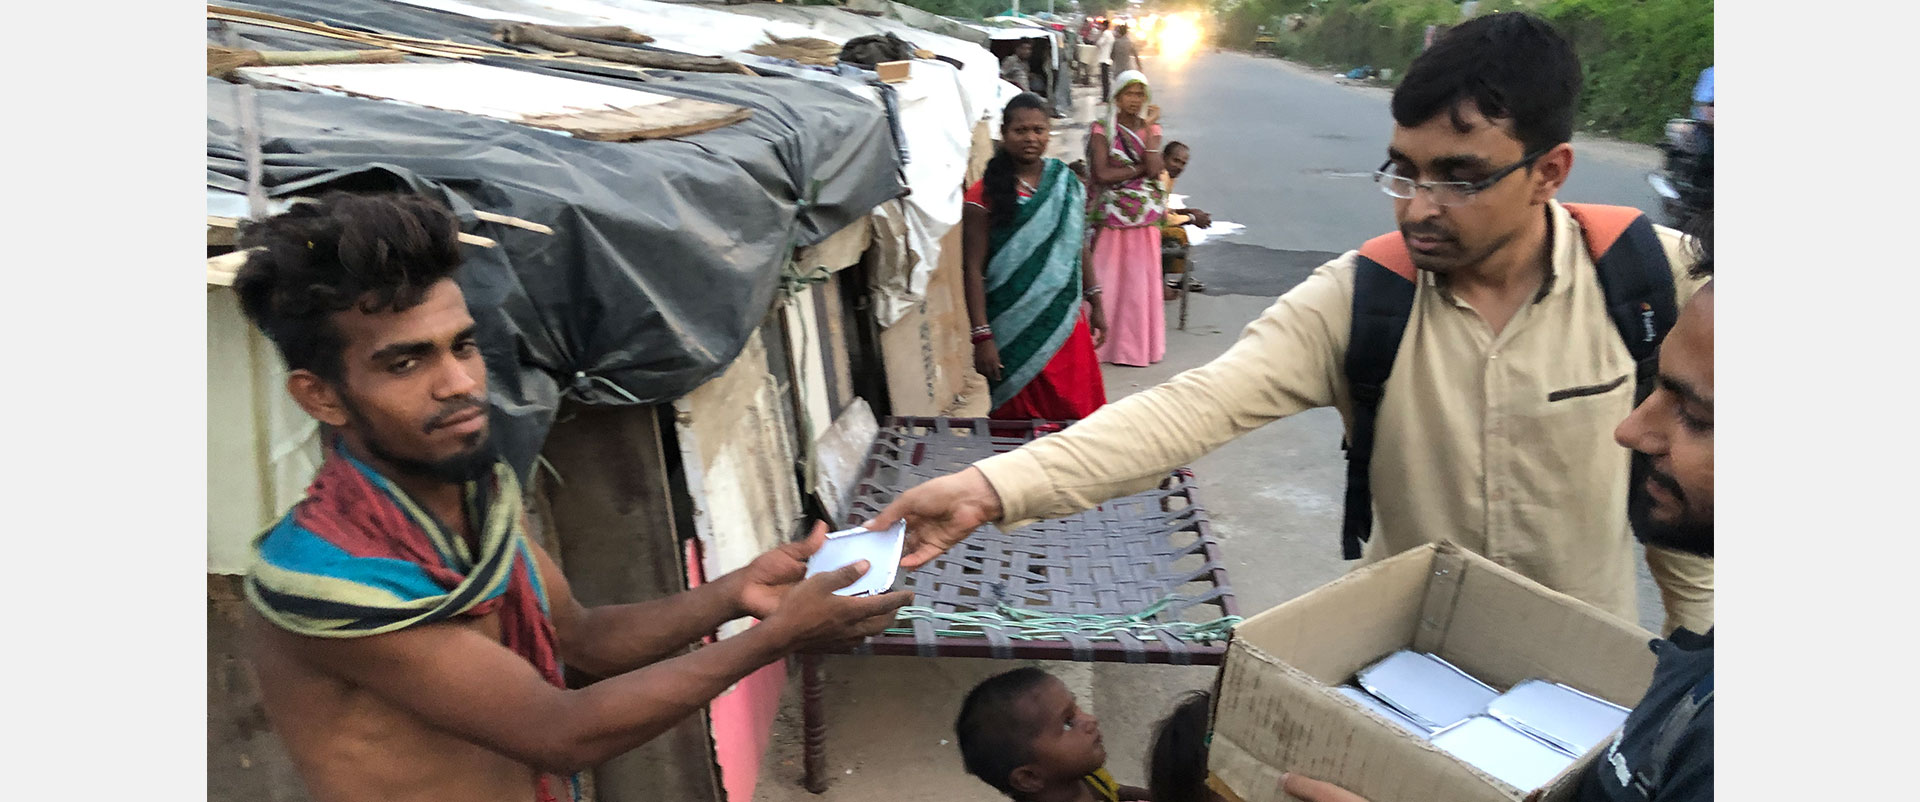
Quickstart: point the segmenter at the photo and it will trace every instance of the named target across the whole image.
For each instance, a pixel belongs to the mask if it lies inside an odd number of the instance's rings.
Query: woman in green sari
[[[1078,420],[1106,403],[1096,350],[1095,333],[1104,338],[1106,328],[1100,302],[1100,288],[1082,267],[1086,198],[1085,186],[1062,161],[1045,157],[1051,122],[1043,99],[1026,92],[1009,101],[1002,118],[1002,143],[987,166],[984,178],[966,190],[963,214],[963,261],[976,368],[989,380],[993,419]]]

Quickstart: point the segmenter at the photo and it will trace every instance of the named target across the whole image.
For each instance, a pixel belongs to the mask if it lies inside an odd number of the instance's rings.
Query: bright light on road
[[[1204,32],[1192,13],[1183,13],[1160,18],[1158,28],[1157,43],[1162,56],[1178,61],[1184,60],[1200,49]]]

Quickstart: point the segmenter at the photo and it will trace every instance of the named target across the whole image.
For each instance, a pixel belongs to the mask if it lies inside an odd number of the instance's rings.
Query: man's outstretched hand
[[[908,589],[866,597],[842,596],[833,593],[859,580],[871,567],[869,561],[861,561],[805,579],[793,586],[764,624],[782,635],[786,643],[796,650],[816,649],[841,650],[850,648],[866,638],[880,634],[894,624],[899,610],[913,601],[914,593]]]
[[[734,590],[736,603],[742,613],[764,620],[771,616],[791,589],[805,578],[808,560],[826,541],[826,523],[819,522],[805,541],[784,544],[761,555],[726,579],[739,583]]]
[[[1000,519],[1002,512],[1001,500],[991,484],[977,468],[970,467],[962,471],[930,480],[904,492],[865,526],[873,530],[885,529],[897,521],[905,519],[907,535],[906,552],[901,564],[903,570],[912,570],[931,561],[964,539],[980,526]]]

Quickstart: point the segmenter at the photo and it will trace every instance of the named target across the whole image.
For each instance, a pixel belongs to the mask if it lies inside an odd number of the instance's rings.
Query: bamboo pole
[[[654,37],[640,33],[624,26],[550,26],[541,26],[556,34],[568,37],[630,42],[636,44],[647,44],[655,41]]]
[[[229,48],[208,44],[207,49],[208,75],[223,78],[229,77],[235,70],[246,67],[337,64],[400,63],[404,61],[404,54],[397,50],[385,49],[329,51],[261,51]]]

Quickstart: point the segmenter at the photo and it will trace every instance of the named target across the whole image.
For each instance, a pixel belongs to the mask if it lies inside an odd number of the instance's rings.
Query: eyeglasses
[[[1469,202],[1479,193],[1491,187],[1515,171],[1529,166],[1547,153],[1550,149],[1533,153],[1516,162],[1498,170],[1489,176],[1478,181],[1417,182],[1396,172],[1398,168],[1390,159],[1373,174],[1384,193],[1398,199],[1413,199],[1418,190],[1424,189],[1435,203],[1444,207],[1458,206]]]

